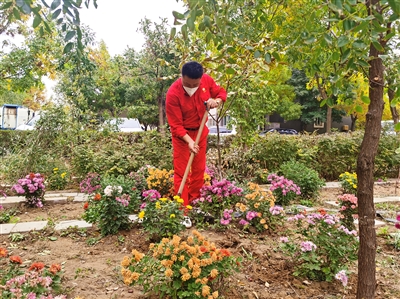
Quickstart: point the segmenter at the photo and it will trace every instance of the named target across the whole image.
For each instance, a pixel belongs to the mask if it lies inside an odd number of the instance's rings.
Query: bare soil
[[[62,263],[65,271],[63,284],[64,292],[70,298],[77,296],[85,299],[128,298],[154,298],[143,295],[140,287],[128,287],[123,284],[119,272],[119,266],[122,259],[134,249],[146,253],[150,243],[143,232],[137,227],[122,232],[118,235],[101,238],[95,227],[86,230],[73,228],[63,231],[56,231],[50,226],[43,231],[26,233],[23,241],[13,243],[9,236],[0,234],[0,247],[7,247],[12,255],[20,255],[24,261],[49,263]],[[234,255],[243,257],[244,262],[240,273],[235,274],[226,282],[221,291],[225,298],[236,299],[289,298],[355,298],[357,279],[357,270],[355,264],[347,289],[343,288],[339,282],[317,282],[293,277],[291,265],[282,252],[276,249],[279,237],[279,232],[260,234],[253,234],[235,230],[221,231],[202,231],[203,235],[221,247],[228,248]],[[400,298],[400,286],[398,282],[400,267],[400,256],[398,251],[388,244],[388,233],[395,231],[393,224],[389,224],[386,233],[378,236],[377,265],[377,298],[385,298],[389,299]],[[46,204],[42,210],[18,206],[20,221],[50,220],[54,222],[65,220],[79,219],[83,211],[83,203],[70,202],[63,204]],[[395,184],[375,185],[375,197],[394,196],[400,193]],[[334,201],[340,193],[340,189],[322,189],[318,205],[326,208],[325,201]]]

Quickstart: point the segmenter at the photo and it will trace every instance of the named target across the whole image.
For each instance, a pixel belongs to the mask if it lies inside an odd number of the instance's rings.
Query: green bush
[[[296,185],[300,187],[301,191],[301,197],[304,199],[312,198],[316,198],[319,192],[319,190],[324,184],[324,180],[320,179],[318,174],[315,170],[311,169],[302,163],[293,160],[283,163],[280,168],[278,172],[286,178],[292,180]]]

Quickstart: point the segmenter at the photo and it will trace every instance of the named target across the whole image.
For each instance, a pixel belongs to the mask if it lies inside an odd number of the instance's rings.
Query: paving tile
[[[41,230],[45,227],[47,226],[47,221],[36,221],[32,222],[23,222],[15,224],[10,233],[22,232],[37,231]]]
[[[11,232],[15,225],[15,223],[11,223],[13,224],[0,224],[0,235],[7,234],[9,234]]]
[[[390,196],[388,197],[378,198],[374,198],[374,203],[389,202],[395,202],[400,201],[400,197],[398,196]]]
[[[387,224],[388,223],[378,220],[375,219],[375,224],[376,228],[378,226],[382,226]],[[358,229],[358,220],[357,218],[354,222],[354,223],[357,227]]]
[[[66,229],[70,227],[87,228],[92,227],[92,224],[85,222],[87,221],[79,220],[69,220],[65,221],[62,221],[56,224],[55,226],[55,230],[61,230]]]

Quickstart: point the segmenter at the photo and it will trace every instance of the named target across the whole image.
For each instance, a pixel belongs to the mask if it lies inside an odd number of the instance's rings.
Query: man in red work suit
[[[181,71],[182,76],[171,85],[166,96],[166,114],[171,129],[173,150],[174,168],[174,184],[175,192],[177,195],[191,152],[195,153],[190,172],[181,196],[184,201],[185,206],[200,196],[200,190],[204,183],[204,175],[206,164],[206,152],[208,128],[204,127],[199,143],[195,147],[195,141],[200,125],[201,121],[206,110],[205,101],[208,109],[219,107],[221,101],[226,101],[227,92],[220,86],[208,75],[204,73],[202,65],[195,61],[191,61],[184,64]]]

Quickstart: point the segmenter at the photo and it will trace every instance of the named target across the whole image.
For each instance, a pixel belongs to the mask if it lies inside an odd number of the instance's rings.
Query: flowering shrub
[[[165,169],[161,170],[156,168],[148,168],[148,171],[149,175],[147,178],[147,185],[148,189],[154,189],[158,191],[162,196],[163,197],[172,197],[174,194],[174,182],[173,177],[174,171],[172,170],[168,171]]]
[[[294,241],[287,237],[280,238],[281,243],[281,247],[292,259],[295,265],[295,270],[294,275],[299,276],[305,276],[312,280],[327,281],[332,281],[335,275],[349,263],[357,259],[358,243],[356,230],[350,230],[340,224],[339,217],[324,213],[313,213],[309,215],[299,214],[288,218],[288,221],[297,222],[297,228],[293,232]]]
[[[101,178],[99,174],[97,173],[88,173],[85,179],[82,180],[80,184],[80,190],[81,192],[86,194],[90,194],[94,193],[97,189],[101,188],[100,181],[101,183]]]
[[[283,176],[279,176],[276,174],[270,174],[267,179],[271,184],[270,190],[272,191],[276,199],[276,203],[280,205],[286,205],[296,197],[296,196],[301,194],[300,188],[290,180],[287,179]]]
[[[133,257],[124,257],[121,263],[121,274],[126,285],[139,285],[143,287],[145,293],[152,293],[156,295],[160,298],[219,298],[219,294],[218,287],[222,286],[223,280],[237,270],[241,258],[234,258],[228,250],[217,248],[214,243],[208,242],[198,231],[193,231],[193,236],[189,236],[186,240],[182,240],[181,237],[174,235],[172,239],[164,238],[159,244],[151,244],[147,255],[140,253],[134,249],[132,253]]]
[[[252,183],[248,183],[248,194],[245,195],[245,201],[242,201],[236,204],[236,207],[242,216],[239,222],[244,228],[255,227],[259,231],[263,231],[269,228],[274,228],[277,224],[282,222],[283,220],[284,211],[282,207],[278,206],[274,206],[275,202],[275,198],[270,190],[262,190],[258,184]]]
[[[147,232],[150,239],[158,241],[165,237],[169,237],[185,229],[185,226],[181,223],[184,219],[183,199],[178,196],[174,196],[172,199],[161,197],[159,192],[155,190],[148,190],[143,192],[144,201],[140,207],[139,219],[144,230]],[[191,209],[191,206],[187,206],[186,209]]]
[[[126,229],[130,226],[131,222],[129,218],[129,210],[130,198],[129,194],[124,193],[122,186],[108,185],[101,192],[101,188],[98,193],[93,193],[89,195],[88,200],[84,205],[84,214],[82,218],[87,222],[97,224],[103,236],[111,234],[116,234],[121,229]]]
[[[232,208],[240,199],[242,195],[243,189],[236,186],[234,182],[231,182],[225,179],[218,181],[214,178],[209,186],[205,185],[200,189],[200,198],[193,200],[192,205],[198,210],[193,212],[190,216],[196,220],[194,221],[201,223],[204,219],[204,214],[210,215],[214,218],[221,220],[226,220],[224,216],[224,210]],[[196,213],[199,209],[202,213]]]
[[[335,278],[341,282],[344,287],[346,287],[348,283],[348,277],[345,270],[340,270],[335,276]]]
[[[68,176],[66,171],[60,172],[59,168],[54,168],[52,173],[47,179],[48,183],[48,187],[52,190],[64,190],[68,183]]]
[[[399,213],[396,217],[396,221],[395,226],[397,229],[400,229],[400,215]]]
[[[341,215],[341,221],[344,225],[346,227],[351,230],[355,229],[354,221],[355,220],[353,219],[358,217],[358,207],[357,198],[355,195],[351,194],[344,194],[337,197],[339,204],[340,207],[339,212]]]
[[[128,176],[130,179],[134,184],[140,194],[144,191],[148,189],[147,177],[149,176],[149,169],[150,169],[154,168],[149,165],[147,165],[140,168],[135,172],[131,172]]]
[[[18,180],[17,184],[13,185],[12,190],[15,190],[19,196],[25,196],[27,202],[29,206],[43,207],[44,198],[45,190],[44,177],[39,173],[30,173],[24,178]]]
[[[354,173],[345,172],[339,175],[339,179],[341,186],[343,189],[343,193],[352,194],[356,194],[357,192],[357,185],[358,181],[357,179],[357,175],[358,174]]]
[[[49,267],[46,267],[44,263],[38,262],[33,263],[29,268],[23,270],[20,266],[22,263],[22,259],[18,256],[9,256],[7,263],[8,253],[6,249],[0,247],[0,293],[2,299],[14,298],[43,299],[66,299],[66,295],[60,295],[56,296],[52,294],[59,292],[61,284],[61,279],[62,269],[60,264],[53,264]]]

